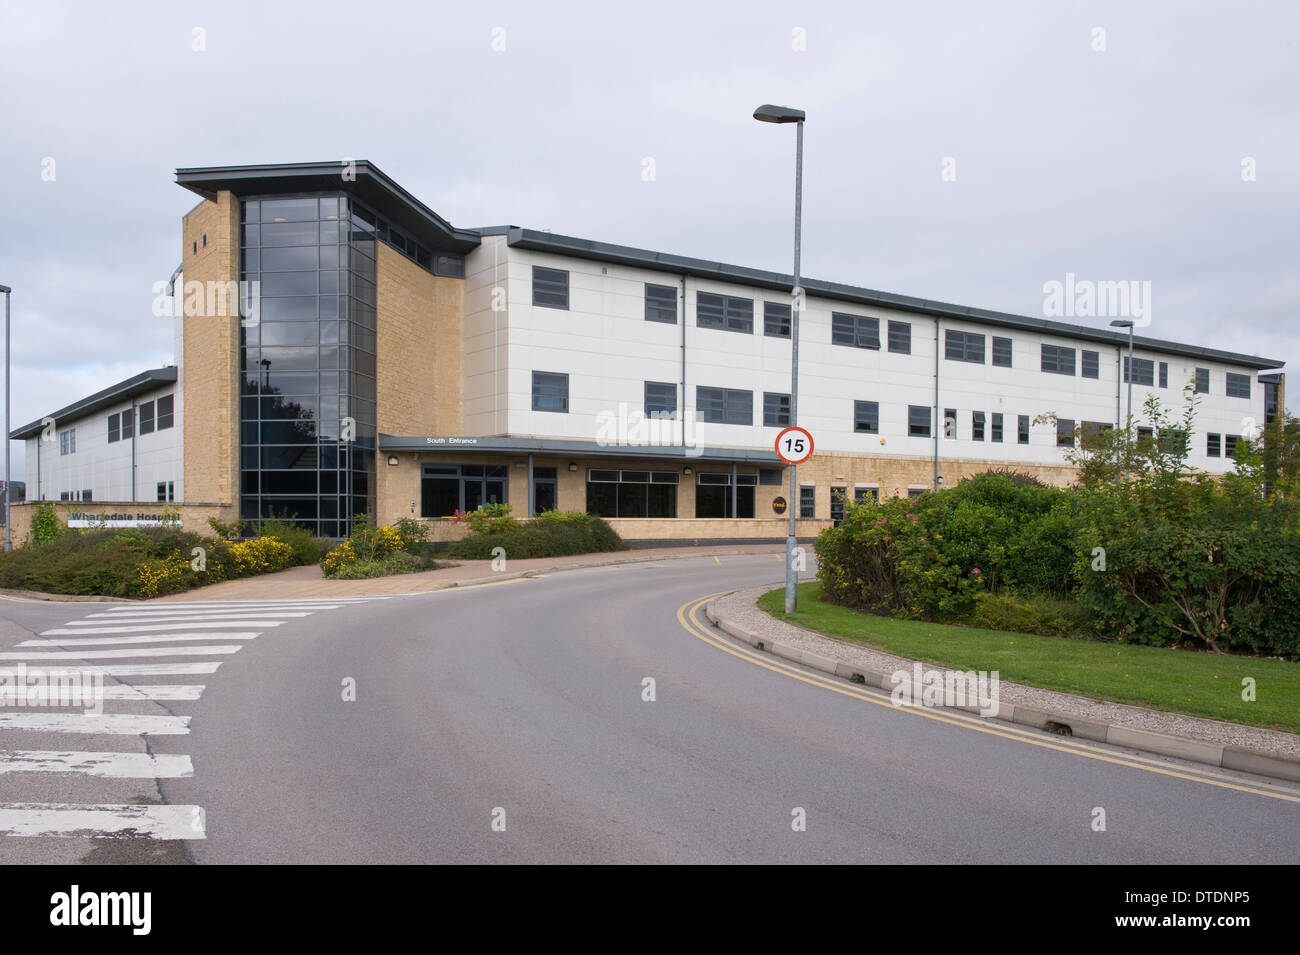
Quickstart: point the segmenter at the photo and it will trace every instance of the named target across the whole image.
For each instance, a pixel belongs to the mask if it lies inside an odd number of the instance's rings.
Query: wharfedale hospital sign
[[[107,527],[112,528],[135,527],[160,527],[165,525],[180,525],[180,516],[171,515],[165,516],[157,513],[103,512],[98,513],[82,512],[72,512],[67,515],[67,526],[74,528]]]

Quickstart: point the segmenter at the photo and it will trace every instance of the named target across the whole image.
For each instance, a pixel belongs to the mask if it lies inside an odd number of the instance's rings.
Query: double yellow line
[[[1081,743],[1044,739],[1039,732],[1004,723],[995,723],[958,711],[944,711],[895,705],[883,691],[858,687],[835,677],[821,674],[720,636],[701,617],[705,604],[721,594],[711,594],[682,604],[676,612],[677,619],[684,629],[706,643],[747,662],[810,685],[902,713],[944,723],[964,729],[1081,757],[1212,786],[1300,804],[1300,794],[1292,790],[1275,791],[1231,782],[1205,771],[1190,768],[1174,770],[1154,759],[1140,756],[1118,756]]]

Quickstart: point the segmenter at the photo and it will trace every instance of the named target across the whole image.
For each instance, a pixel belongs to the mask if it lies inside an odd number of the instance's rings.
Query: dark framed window
[[[888,350],[892,353],[911,354],[911,324],[907,322],[890,320],[887,325],[888,341]]]
[[[1075,420],[1062,418],[1057,420],[1057,438],[1056,443],[1058,447],[1072,447],[1076,444],[1074,435],[1075,425]]]
[[[1099,379],[1099,352],[1085,349],[1081,354],[1081,369],[1082,377],[1092,379]]]
[[[875,487],[855,487],[854,492],[854,502],[859,504],[868,501],[875,503],[879,503],[879,489]]]
[[[113,443],[120,440],[120,414],[108,415],[107,422],[107,439],[108,443]]]
[[[1099,448],[1104,434],[1112,429],[1113,425],[1108,422],[1084,421],[1080,424],[1081,445],[1086,448]]]
[[[1003,442],[1003,429],[1004,425],[1002,413],[993,413],[991,421],[991,441],[997,443]]]
[[[121,426],[121,438],[125,440],[133,437],[134,433],[134,420],[135,408],[123,410],[120,414]]]
[[[972,411],[972,440],[981,442],[985,440],[985,428],[986,420],[985,413],[981,411]]]
[[[532,409],[536,411],[569,412],[569,377],[567,373],[556,373],[533,371],[532,376]]]
[[[587,512],[600,517],[623,518],[675,518],[677,514],[677,490],[680,477],[677,471],[621,470],[607,470],[589,469],[587,488]]]
[[[757,474],[736,474],[736,487],[732,487],[732,475],[728,473],[716,473],[700,472],[697,477],[696,498],[696,518],[754,518],[755,487],[757,483]],[[733,490],[734,494],[734,514],[733,509]]]
[[[1076,374],[1075,356],[1075,349],[1071,347],[1042,344],[1041,349],[1041,372],[1072,376]]]
[[[782,482],[782,470],[778,468],[760,468],[759,473],[759,485],[764,486],[780,486]]]
[[[879,434],[879,403],[874,401],[858,401],[854,400],[854,432],[861,433]]]
[[[703,292],[696,292],[697,326],[701,327],[745,333],[753,333],[753,300],[739,297]]]
[[[457,511],[475,511],[485,504],[508,502],[508,468],[504,465],[439,464],[423,464],[421,471],[421,516],[431,518],[450,518]]]
[[[1160,362],[1158,370],[1159,379],[1158,380],[1158,386],[1161,388],[1168,388],[1168,362]]]
[[[768,337],[791,338],[792,311],[790,303],[777,303],[764,301],[764,335]]]
[[[569,271],[537,266],[532,267],[533,284],[533,305],[537,306],[567,310],[569,306]]]
[[[702,421],[713,423],[753,425],[753,392],[745,390],[731,389],[697,386],[696,409]]]
[[[765,393],[764,398],[763,415],[765,427],[787,427],[790,423],[790,394]]]
[[[843,520],[847,502],[847,486],[831,486],[831,497],[830,516],[834,525]]]
[[[86,489],[81,491],[80,501],[92,501],[93,497],[92,490],[90,489]]]
[[[1195,393],[1203,393],[1208,394],[1210,390],[1210,372],[1208,368],[1203,368],[1197,367],[1195,370],[1195,380],[1194,389]]]
[[[1013,353],[1012,342],[1011,338],[992,336],[992,365],[1000,367],[1012,367],[1012,357]]]
[[[1232,397],[1251,398],[1251,379],[1249,375],[1229,372],[1226,375],[1225,392],[1227,396]]]
[[[1161,451],[1166,454],[1182,454],[1188,449],[1189,441],[1189,435],[1185,430],[1176,428],[1167,428],[1161,430],[1158,436],[1158,444]]]
[[[1207,433],[1207,439],[1206,452],[1207,456],[1216,458],[1221,456],[1222,439],[1220,434],[1214,433]]]
[[[142,435],[152,433],[155,429],[155,406],[153,401],[141,403],[138,407],[139,421],[139,433]]]
[[[1137,428],[1137,440],[1139,443],[1146,442],[1154,441],[1154,430],[1150,427],[1140,427]]]
[[[920,497],[926,493],[928,489],[922,488],[908,488],[908,495],[909,499],[915,499]]]
[[[677,387],[675,383],[646,381],[644,385],[644,412],[647,417],[662,417],[675,418],[677,411]]]
[[[944,427],[943,436],[948,439],[956,439],[958,435],[957,418],[957,409],[947,408],[944,411],[944,416],[943,423]]]
[[[845,313],[832,312],[832,344],[878,350],[880,350],[879,319],[869,316],[862,316]]]
[[[945,331],[945,358],[951,360],[983,364],[985,363],[985,338],[983,334],[950,329]]]
[[[1027,415],[1019,415],[1017,420],[1018,432],[1017,440],[1019,444],[1025,445],[1029,444],[1030,438],[1030,417]]]
[[[1235,457],[1235,452],[1240,439],[1239,435],[1224,435],[1224,457],[1232,458]]]
[[[799,490],[799,517],[802,519],[815,519],[815,486],[801,486]]]
[[[677,318],[677,288],[670,286],[664,286],[645,283],[645,320],[663,323],[676,324]]]
[[[174,395],[166,395],[157,399],[156,410],[156,430],[160,431],[172,427],[174,418]]]
[[[915,437],[931,437],[931,409],[927,406],[908,406],[908,435]]]
[[[156,484],[157,502],[171,502],[175,500],[174,495],[174,482],[169,481],[159,482]]]
[[[1149,359],[1134,358],[1131,363],[1132,383],[1141,386],[1153,386],[1155,378],[1155,362]],[[1126,355],[1123,360],[1123,381],[1127,383],[1130,379],[1130,358]]]

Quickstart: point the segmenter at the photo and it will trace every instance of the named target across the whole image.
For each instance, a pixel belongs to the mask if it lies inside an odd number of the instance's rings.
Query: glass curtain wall
[[[264,517],[279,516],[303,525],[328,538],[348,536],[355,514],[374,514],[376,430],[376,218],[340,194],[314,194],[242,201],[241,278],[257,296],[256,317],[244,317],[240,330],[240,371],[241,515],[255,525]]]

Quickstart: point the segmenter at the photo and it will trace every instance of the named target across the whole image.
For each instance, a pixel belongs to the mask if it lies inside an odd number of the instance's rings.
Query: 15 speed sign
[[[783,462],[792,465],[797,465],[805,462],[812,456],[814,444],[812,436],[806,429],[796,426],[791,426],[781,431],[777,437],[775,447],[776,452]]]

